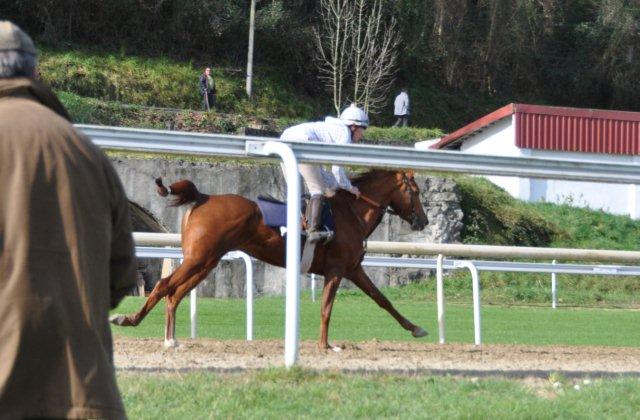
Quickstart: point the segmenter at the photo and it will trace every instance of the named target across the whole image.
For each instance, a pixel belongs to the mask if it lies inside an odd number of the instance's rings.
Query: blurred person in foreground
[[[52,93],[35,79],[37,52],[30,37],[9,21],[0,21],[0,179],[3,197],[0,201],[0,418],[58,417],[63,418],[125,418],[125,413],[115,378],[108,313],[135,284],[135,262],[127,200],[115,171],[106,156],[71,124],[66,110]]]

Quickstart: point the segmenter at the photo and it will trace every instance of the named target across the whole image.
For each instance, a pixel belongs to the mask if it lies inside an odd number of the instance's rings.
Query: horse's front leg
[[[341,348],[330,346],[328,342],[328,329],[333,305],[337,291],[342,279],[341,275],[329,275],[325,277],[321,307],[321,315],[320,338],[318,345],[319,349],[332,349],[339,352]]]
[[[350,280],[366,294],[370,297],[382,308],[392,315],[404,329],[410,331],[414,337],[422,337],[428,335],[428,332],[422,328],[412,323],[403,316],[395,309],[391,303],[379,290],[366,274],[360,264],[347,278]]]

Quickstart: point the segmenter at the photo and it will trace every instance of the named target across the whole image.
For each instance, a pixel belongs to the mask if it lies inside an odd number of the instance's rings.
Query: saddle
[[[286,215],[287,211],[287,207],[285,202],[278,200],[269,195],[259,195],[256,202],[261,211],[266,225],[273,228],[278,229],[287,225]],[[329,201],[325,199],[322,214],[322,224],[324,229],[335,232],[335,222]],[[306,229],[306,221],[304,216],[306,207],[308,203],[308,195],[301,197],[301,216],[303,221],[303,225]]]

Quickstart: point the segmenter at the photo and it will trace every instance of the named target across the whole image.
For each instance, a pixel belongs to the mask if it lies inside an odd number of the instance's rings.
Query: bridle
[[[399,187],[400,191],[404,193],[409,192],[411,204],[411,213],[409,218],[413,226],[416,223],[418,218],[413,201],[415,198],[419,198],[419,191],[412,184],[407,174],[403,172]],[[383,205],[363,194],[360,194],[358,198],[376,208],[382,210],[380,217],[381,219],[385,212],[391,214],[401,216],[398,212],[388,208],[390,205]],[[351,208],[354,215],[359,222],[365,234],[366,234],[365,222],[357,214],[353,208]]]
[[[415,210],[414,199],[419,199],[419,192],[416,187],[413,186],[410,179],[404,171],[402,174],[402,178],[400,187],[400,191],[404,193],[408,192],[410,195],[411,209],[411,213],[408,218],[413,225],[417,222],[418,216]],[[386,212],[393,215],[397,215],[401,217],[403,216],[395,211],[391,209],[387,209]]]

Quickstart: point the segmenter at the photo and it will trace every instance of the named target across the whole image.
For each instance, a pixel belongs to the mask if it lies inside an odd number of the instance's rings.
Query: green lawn
[[[482,331],[484,343],[595,345],[620,346],[640,346],[640,311],[624,309],[552,309],[545,307],[510,307],[486,305],[482,309]],[[356,341],[376,339],[381,340],[415,340],[371,300],[358,292],[347,291],[339,293],[334,308],[330,331],[330,339]],[[245,335],[245,302],[241,299],[222,299],[200,298],[198,302],[198,333],[200,337],[227,339],[243,339]],[[254,339],[272,339],[284,337],[284,299],[280,297],[264,297],[256,300],[254,306]],[[430,336],[421,340],[428,342],[437,342],[436,306],[432,301],[422,301],[414,299],[395,299],[391,296],[392,301],[398,310],[412,321],[430,331]],[[468,304],[447,304],[446,309],[446,333],[448,342],[473,342],[473,329],[472,306]],[[148,316],[137,328],[113,327],[114,334],[138,337],[164,337],[164,303],[162,302]],[[319,303],[311,301],[306,293],[301,300],[301,323],[300,334],[302,339],[317,339],[319,328]],[[189,336],[188,303],[187,298],[178,309],[177,337]],[[128,297],[114,313],[129,313],[138,309],[144,301],[140,298]]]
[[[640,408],[640,383],[637,379],[597,380],[591,384],[566,382],[560,389],[554,389],[551,383],[542,383],[532,388],[517,382],[491,379],[473,380],[442,377],[405,377],[392,375],[351,376],[338,373],[316,373],[298,369],[274,369],[260,372],[227,375],[206,373],[174,374],[141,374],[121,373],[118,377],[128,415],[133,419],[184,418],[198,419],[207,418],[410,418],[636,418]]]

